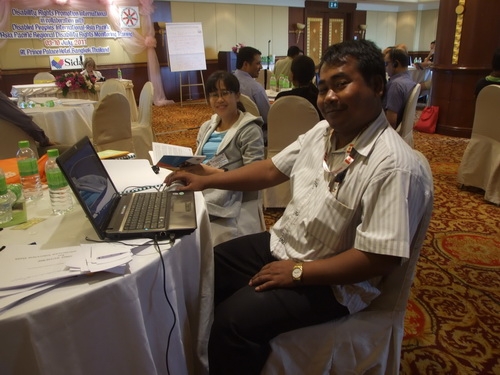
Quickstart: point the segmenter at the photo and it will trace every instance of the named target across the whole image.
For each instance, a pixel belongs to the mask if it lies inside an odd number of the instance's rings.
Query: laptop
[[[56,161],[96,232],[101,239],[107,238],[113,240],[146,237],[162,240],[175,238],[193,232],[197,227],[194,193],[173,191],[137,192],[122,194],[117,190],[103,164],[88,137],[85,137],[58,157]]]

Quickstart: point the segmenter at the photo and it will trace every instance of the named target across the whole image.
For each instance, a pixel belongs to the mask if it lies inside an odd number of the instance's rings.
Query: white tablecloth
[[[170,343],[168,354],[169,372],[176,375],[207,373],[207,344],[212,315],[213,291],[213,258],[209,222],[202,194],[196,193],[198,229],[190,235],[182,237],[170,250],[165,244],[161,248],[166,270],[164,275],[159,255],[152,247],[135,252],[133,260],[129,263],[130,273],[121,277],[103,272],[77,278],[21,303],[0,315],[0,375],[48,374],[52,375],[97,374],[167,374],[166,359],[167,344]],[[3,229],[1,244],[28,244],[35,241],[46,249],[83,243],[86,236],[96,239],[96,235],[79,206],[65,216],[51,216],[46,192],[43,201],[28,204],[28,217],[48,217],[48,219],[26,230]],[[162,278],[165,277],[166,292],[175,312],[175,318],[164,295]],[[169,342],[169,333],[172,328],[172,335]]]
[[[414,82],[419,83],[421,83],[430,79],[431,79],[432,75],[432,70],[430,69],[426,69],[420,70],[414,67],[415,66],[410,66],[409,65],[408,70]]]
[[[22,96],[25,100],[30,97],[45,96],[55,96],[60,98],[64,98],[61,89],[56,86],[55,83],[43,83],[41,84],[35,84],[13,85],[11,92],[12,97],[18,97]],[[138,109],[133,89],[134,87],[132,80],[121,79],[120,82],[125,86],[126,96],[130,104],[131,117],[131,121],[138,121]],[[103,82],[95,82],[96,94],[94,94],[80,90],[71,90],[65,98],[72,99],[85,99],[97,101],[99,100],[99,93]]]
[[[22,109],[25,113],[32,117],[34,122],[43,129],[51,141],[65,145],[72,145],[85,136],[92,138],[92,118],[95,102],[83,99],[60,99],[61,103],[53,107],[41,107],[38,105],[33,108],[28,108]]]

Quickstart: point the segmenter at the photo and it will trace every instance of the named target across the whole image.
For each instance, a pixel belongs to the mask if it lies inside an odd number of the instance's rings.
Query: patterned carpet
[[[435,201],[433,215],[419,261],[405,320],[405,334],[402,351],[401,375],[428,374],[500,374],[500,208],[483,200],[481,191],[474,189],[460,190],[456,178],[459,163],[467,144],[467,139],[414,132],[415,148],[420,151],[428,158],[433,172],[435,192]],[[212,112],[207,105],[186,105],[175,104],[164,107],[154,107],[154,129],[160,142],[176,144],[194,148],[196,135],[200,125],[210,117]],[[280,216],[282,209],[265,210],[266,223],[269,228]]]

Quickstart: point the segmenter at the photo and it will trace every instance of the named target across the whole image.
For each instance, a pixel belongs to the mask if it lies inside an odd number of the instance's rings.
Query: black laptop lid
[[[85,137],[57,158],[56,161],[66,178],[74,193],[95,229],[102,239],[105,237],[105,230],[107,226],[120,197],[117,190],[104,167],[88,137]]]

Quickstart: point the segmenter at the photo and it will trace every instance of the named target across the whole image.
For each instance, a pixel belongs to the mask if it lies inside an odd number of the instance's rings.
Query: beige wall
[[[429,43],[436,39],[438,10],[427,10],[423,11],[387,12],[367,11],[367,25],[366,38],[372,40],[382,49],[389,46],[402,43],[406,44],[409,51],[425,51],[429,49]]]
[[[263,55],[268,55],[268,41],[271,40],[270,49],[270,55],[286,55],[288,47],[288,7],[274,6],[202,3],[171,2],[172,22],[202,22],[203,29],[206,59],[217,59],[218,51],[229,51],[237,42],[259,49]]]
[[[268,40],[271,40],[270,53],[277,56],[286,55],[288,44],[288,7],[280,6],[248,5],[186,2],[171,2],[172,22],[201,22],[203,26],[205,53],[207,59],[217,59],[218,51],[227,51],[238,42],[255,47],[261,51],[263,55],[267,55]],[[410,50],[427,50],[430,42],[436,38],[438,11],[433,9],[428,11],[386,12],[368,11],[366,38],[374,41],[381,48],[404,42]],[[19,57],[19,48],[42,48],[42,41],[34,39],[25,39],[21,40],[9,40],[0,51],[0,66],[4,69],[15,69],[48,67],[48,56],[30,57]],[[112,39],[89,39],[87,44],[99,46],[110,45],[111,54],[86,55],[94,58],[98,65],[140,63],[147,61],[146,54],[132,55],[126,53],[119,42]],[[30,23],[29,18],[24,19],[16,17],[16,22]],[[94,19],[94,23],[103,23],[102,19]]]

